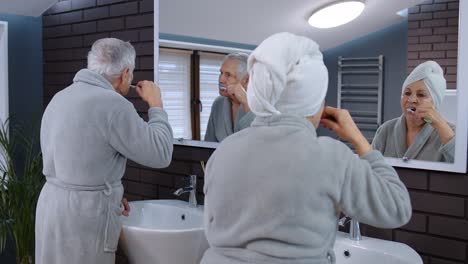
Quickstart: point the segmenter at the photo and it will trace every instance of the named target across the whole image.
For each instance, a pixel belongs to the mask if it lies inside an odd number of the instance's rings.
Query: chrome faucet
[[[189,206],[192,207],[196,208],[197,206],[196,194],[197,180],[197,175],[190,175],[190,184],[189,186],[177,189],[173,194],[177,196],[180,196],[181,194],[189,192]]]
[[[345,227],[346,223],[350,222],[349,237],[350,239],[355,241],[359,241],[362,239],[360,231],[360,226],[358,221],[354,219],[350,218],[349,219],[346,216],[340,219],[339,218],[338,225]]]

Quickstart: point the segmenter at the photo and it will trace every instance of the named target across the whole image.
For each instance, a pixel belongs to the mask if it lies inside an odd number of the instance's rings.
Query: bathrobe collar
[[[101,75],[88,69],[81,69],[75,76],[73,80],[74,83],[81,82],[87,83],[87,84],[110,90],[115,91],[115,90],[109,81],[107,80]]]
[[[252,127],[263,126],[271,126],[269,127],[278,126],[291,126],[295,127],[309,130],[314,136],[317,136],[316,129],[308,119],[296,115],[284,114],[274,114],[266,117],[257,116],[251,125]]]
[[[435,129],[429,124],[425,124],[421,131],[417,135],[413,143],[406,149],[406,133],[407,133],[405,117],[401,115],[394,128],[393,139],[395,145],[395,149],[399,157],[405,157],[409,159],[414,159],[419,153],[422,149],[432,133]]]

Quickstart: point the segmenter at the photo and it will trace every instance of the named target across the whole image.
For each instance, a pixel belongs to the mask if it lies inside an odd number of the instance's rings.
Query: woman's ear
[[[241,84],[244,88],[246,91],[248,83],[249,79],[249,75],[248,74],[241,80]]]

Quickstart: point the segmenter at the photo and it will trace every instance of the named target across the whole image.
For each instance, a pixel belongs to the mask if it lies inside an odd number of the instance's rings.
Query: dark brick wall
[[[458,41],[459,0],[429,0],[409,9],[408,20],[408,73],[419,64],[427,60],[433,60],[438,62],[444,70],[448,88],[452,89],[456,89],[456,80]]]
[[[86,55],[93,41],[99,38],[111,36],[131,41],[137,49],[136,79],[153,79],[153,67],[152,63],[153,49],[153,0],[67,0],[58,2],[43,16],[44,30],[44,101],[46,105],[54,94],[70,84],[76,71],[86,65]],[[414,209],[413,217],[407,225],[399,229],[391,230],[378,229],[363,225],[362,229],[364,235],[406,243],[418,251],[426,264],[468,264],[468,175],[421,170],[397,168],[401,178],[409,189]],[[457,36],[456,31],[448,28],[457,26],[457,1],[434,0],[434,7],[430,7],[427,2],[420,6],[418,10],[411,10],[410,32],[408,38],[411,48],[408,54],[413,67],[421,60],[427,60],[427,52],[435,52],[439,57],[443,53],[445,58],[435,58],[445,69],[448,81],[456,71],[456,44]],[[125,194],[130,200],[175,198],[172,194],[176,189],[189,183],[185,175],[194,174],[199,175],[198,200],[202,202],[203,175],[199,162],[201,160],[207,161],[213,150],[175,146],[172,165],[167,169],[156,170],[143,167],[129,161],[123,181],[126,190]],[[145,117],[147,106],[134,94],[130,94],[128,98],[140,113]],[[119,257],[116,263],[126,263],[125,258]],[[186,195],[179,199],[189,199]],[[451,83],[455,85],[454,79]]]
[[[188,175],[194,174],[198,175],[197,182],[197,200],[201,205],[203,202],[203,190],[204,176],[200,161],[202,161],[206,164],[213,150],[209,149],[180,146],[175,145],[172,161],[169,167],[164,169],[155,169],[147,168],[133,162],[128,162],[127,168],[123,178],[123,182],[125,189],[125,195],[130,200],[155,199],[179,199],[188,200],[188,194],[184,194],[179,198],[174,196],[173,193],[176,189],[187,186],[189,183]]]
[[[44,106],[46,106],[54,94],[71,83],[74,75],[80,69],[86,67],[86,56],[93,42],[99,38],[108,37],[114,37],[129,41],[134,45],[137,52],[136,68],[134,78],[138,80],[144,79],[153,80],[153,65],[147,62],[153,60],[153,0],[61,0],[47,11],[43,16],[44,83]],[[127,97],[135,104],[143,115],[146,111],[146,107],[134,92]]]

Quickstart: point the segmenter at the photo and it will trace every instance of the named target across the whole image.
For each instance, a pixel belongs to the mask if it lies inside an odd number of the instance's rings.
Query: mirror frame
[[[0,111],[0,123],[3,124],[9,116],[9,104],[8,97],[9,99],[8,92],[9,88],[8,87],[8,23],[4,21],[0,21],[0,96],[1,104]]]
[[[463,173],[467,173],[467,154],[468,150],[467,146],[468,136],[468,104],[463,102],[463,98],[468,98],[468,75],[462,73],[468,71],[468,1],[460,1],[459,6],[459,21],[458,44],[457,70],[457,113],[456,134],[455,159],[454,163],[435,162],[416,160],[403,161],[402,159],[385,157],[387,163],[395,167],[452,172]],[[155,81],[157,81],[159,49],[159,0],[154,0],[154,73]],[[179,142],[174,139],[175,144],[186,145],[191,145],[190,142]],[[459,89],[458,87],[464,87],[464,89]]]
[[[4,126],[3,125],[9,117],[9,100],[8,69],[8,22],[4,21],[0,21],[0,126]],[[0,147],[0,164],[5,164],[4,154],[4,150]]]
[[[468,97],[468,74],[462,74],[468,72],[468,1],[459,1],[459,21],[458,44],[457,69],[457,118],[455,135],[456,139],[455,154],[455,159],[454,163],[435,162],[416,160],[403,161],[402,159],[385,157],[386,162],[395,167],[411,168],[429,170],[443,171],[461,173],[467,173],[467,152],[468,130],[467,126],[468,112],[468,104],[463,99]],[[459,88],[463,86],[463,90]]]

